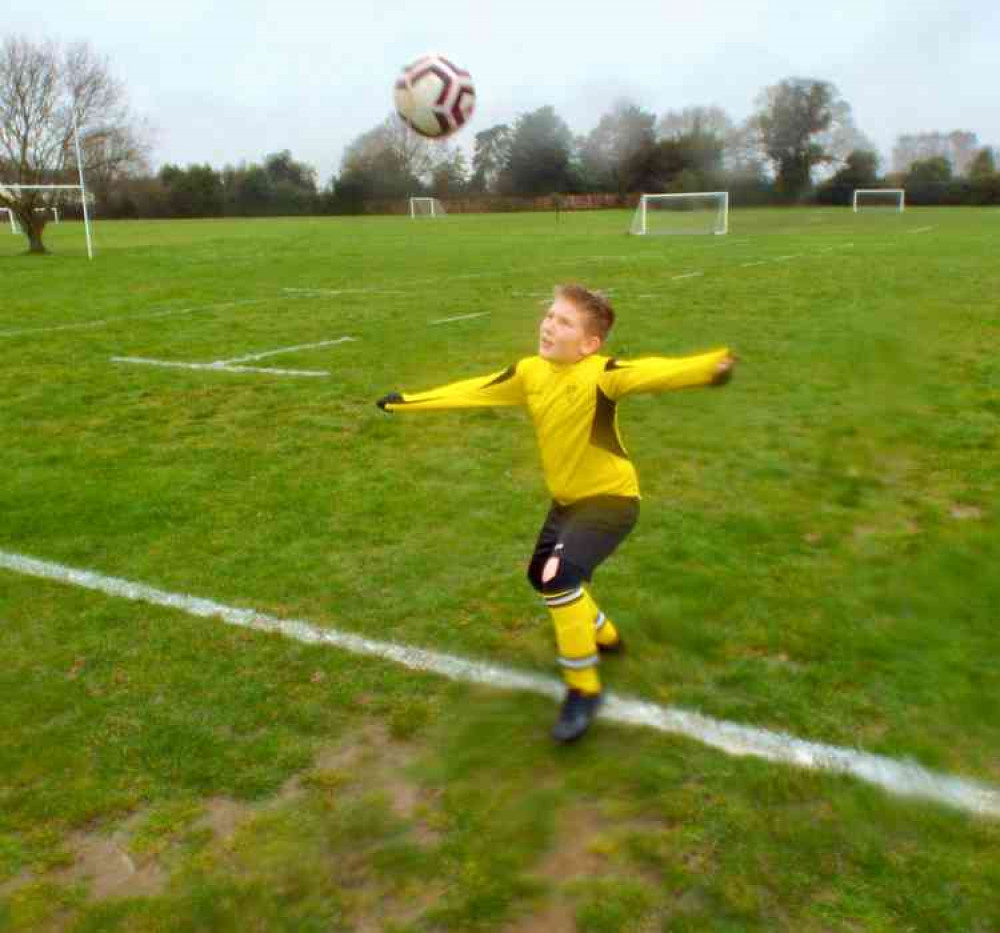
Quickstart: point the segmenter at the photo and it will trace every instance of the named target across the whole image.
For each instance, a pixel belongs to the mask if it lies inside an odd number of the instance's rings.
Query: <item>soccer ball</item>
[[[475,91],[470,74],[440,55],[428,53],[403,69],[395,84],[394,98],[397,113],[416,133],[429,138],[445,138],[460,129],[470,119],[475,103]]]

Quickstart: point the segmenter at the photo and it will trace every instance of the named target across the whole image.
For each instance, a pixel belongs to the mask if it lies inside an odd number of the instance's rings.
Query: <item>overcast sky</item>
[[[475,132],[543,105],[552,104],[576,134],[588,132],[616,99],[627,97],[656,114],[693,105],[720,105],[738,122],[750,114],[759,90],[788,76],[831,80],[853,108],[856,125],[878,144],[886,169],[896,135],[909,132],[971,130],[983,144],[1000,145],[1000,1],[992,0],[849,0],[812,4],[787,0],[692,0],[687,8],[677,0],[504,0],[446,0],[308,3],[301,0],[175,0],[151,5],[133,0],[4,0],[0,34],[88,41],[126,84],[133,109],[155,127],[154,164],[208,162],[218,167],[285,149],[317,168],[322,184],[338,169],[344,146],[390,112],[392,83],[399,66],[426,51],[440,51],[472,73],[477,89],[477,111],[460,140],[470,146]]]

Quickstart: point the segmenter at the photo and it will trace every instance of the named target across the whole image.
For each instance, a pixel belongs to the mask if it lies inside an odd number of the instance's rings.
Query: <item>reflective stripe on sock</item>
[[[585,594],[582,587],[577,587],[573,589],[562,593],[544,595],[543,598],[546,604],[550,608],[568,606],[583,598]]]
[[[599,656],[597,653],[581,658],[568,658],[560,655],[557,660],[560,666],[567,669],[580,670],[593,666],[599,663]]]

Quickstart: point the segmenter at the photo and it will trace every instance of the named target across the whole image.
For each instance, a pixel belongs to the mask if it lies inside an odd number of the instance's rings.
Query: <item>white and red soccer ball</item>
[[[395,84],[394,97],[397,113],[415,131],[425,137],[440,139],[449,136],[462,128],[472,115],[475,103],[475,91],[470,74],[439,54],[427,54],[403,68]]]

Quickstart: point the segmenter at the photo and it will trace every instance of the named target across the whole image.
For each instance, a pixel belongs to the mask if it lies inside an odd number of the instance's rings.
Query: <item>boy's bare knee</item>
[[[560,561],[558,557],[553,556],[547,560],[543,568],[541,578],[542,583],[547,583],[554,579],[558,572]]]

